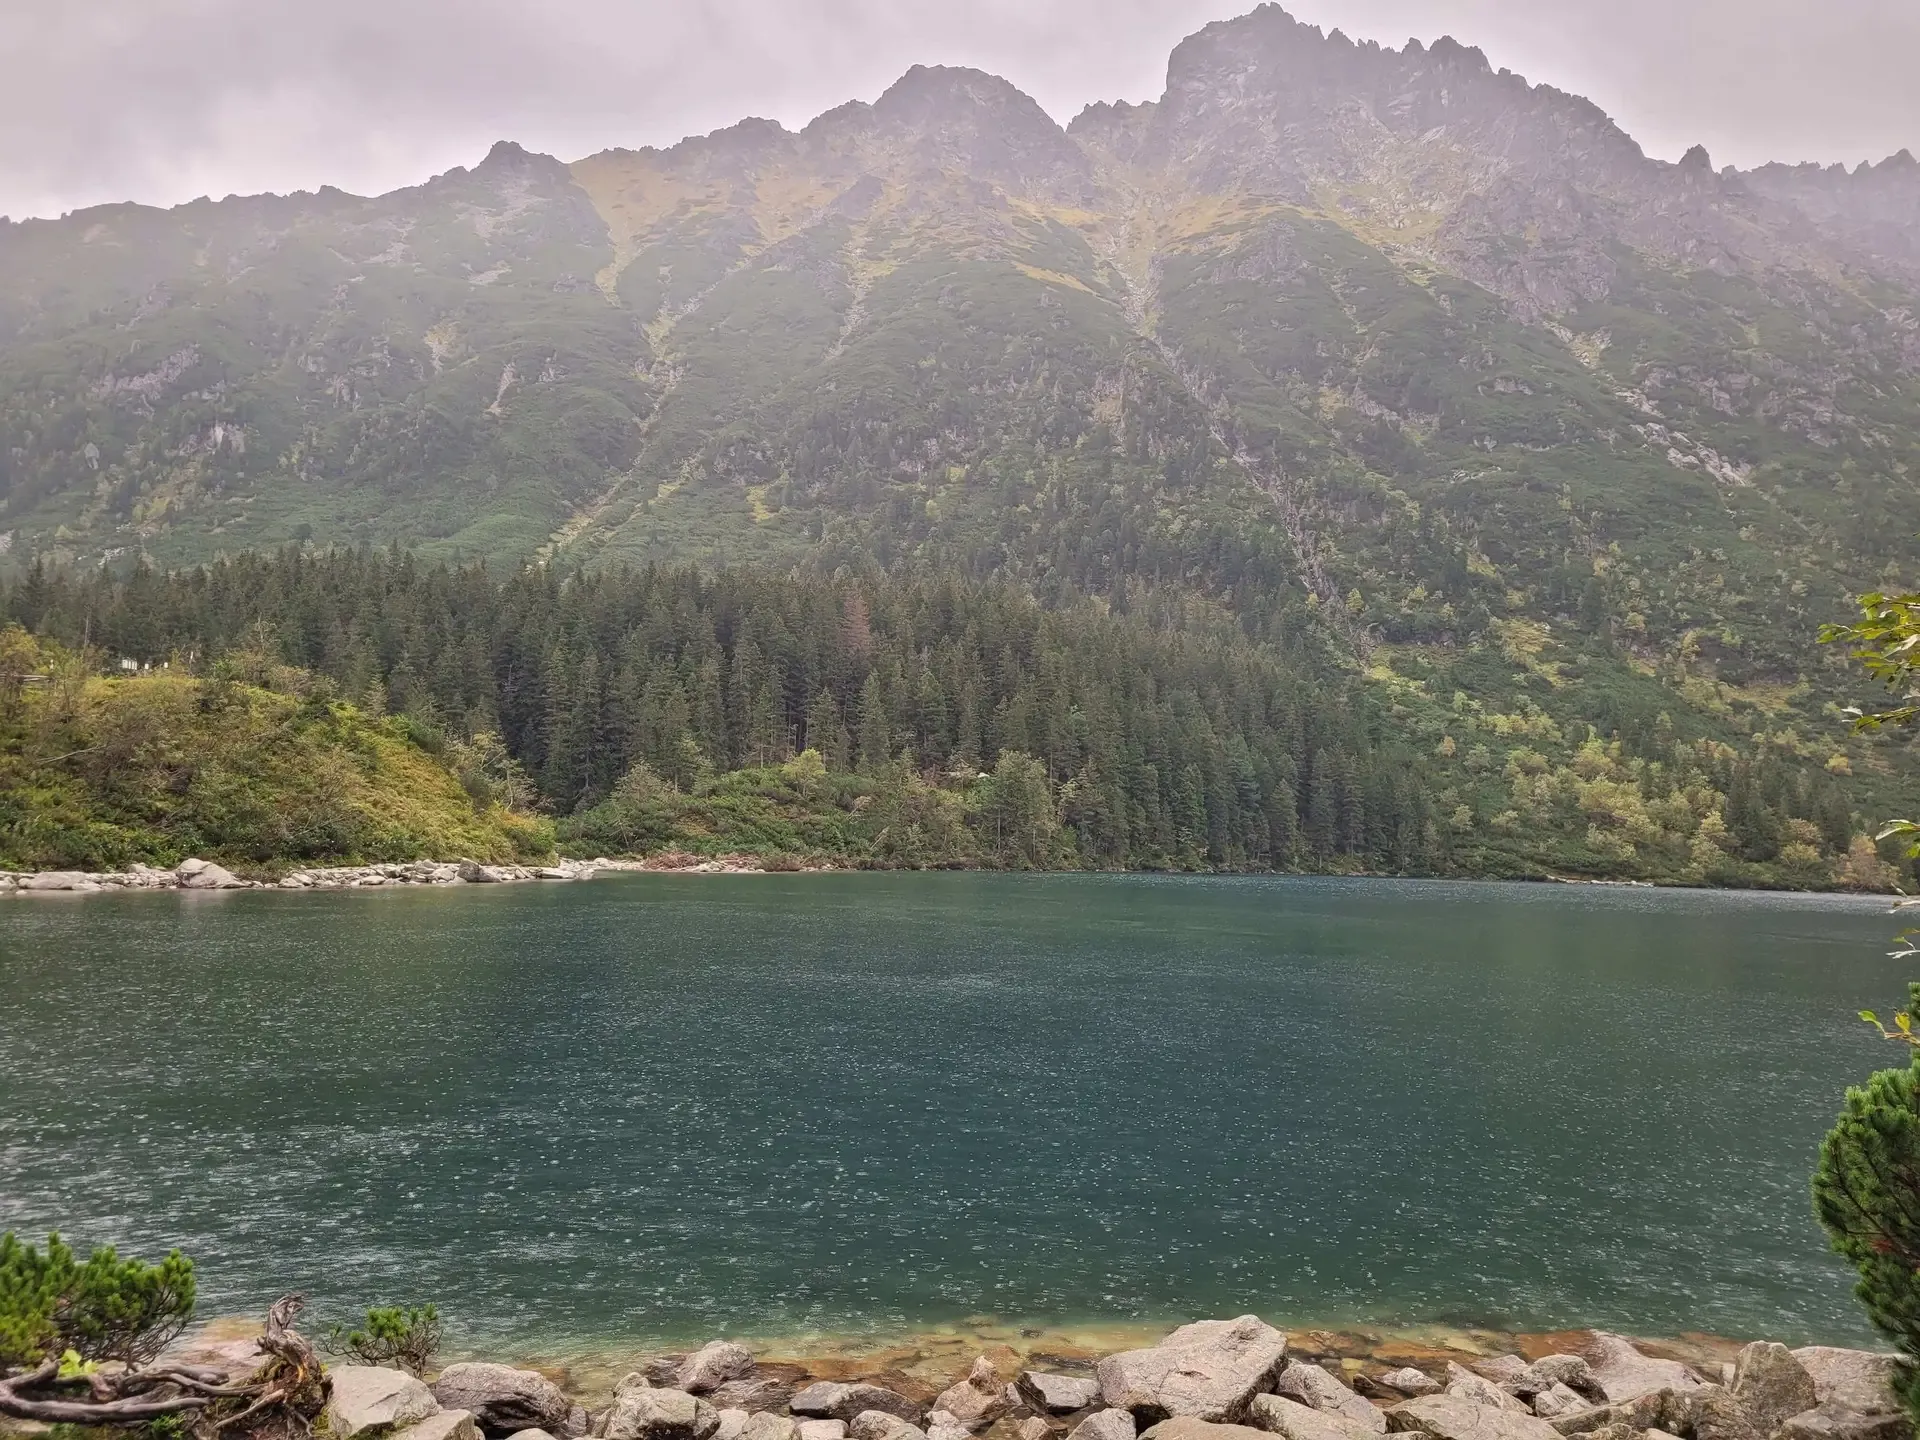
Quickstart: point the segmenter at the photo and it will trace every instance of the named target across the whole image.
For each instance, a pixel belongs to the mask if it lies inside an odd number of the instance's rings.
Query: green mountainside
[[[1589,827],[1575,869],[1668,875],[1641,851],[1694,835],[1701,807],[1652,836],[1573,769],[1590,728],[1646,765],[1678,735],[1848,794],[1854,830],[1920,792],[1902,752],[1845,738],[1832,705],[1852,683],[1812,638],[1856,593],[1905,576],[1920,527],[1920,167],[1904,152],[1873,168],[1715,171],[1704,153],[1652,161],[1593,104],[1506,73],[1452,40],[1397,51],[1323,34],[1269,5],[1182,42],[1157,103],[1093,106],[1064,130],[1008,82],[975,71],[916,67],[875,102],[836,108],[796,133],[758,119],[663,150],[608,151],[569,165],[501,143],[477,167],[371,200],[328,191],[0,224],[0,568],[182,566],[283,543],[404,545],[431,559],[581,568],[682,561],[873,575],[900,564],[1020,585],[1049,605],[1198,605],[1360,691],[1424,750],[1446,821],[1467,833],[1526,834],[1542,782]],[[1781,839],[1839,864],[1839,834]],[[1667,781],[1612,775],[1651,804]],[[786,696],[796,742],[806,698]]]

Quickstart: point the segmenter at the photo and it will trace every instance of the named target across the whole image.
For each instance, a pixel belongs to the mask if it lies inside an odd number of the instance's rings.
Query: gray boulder
[[[720,1408],[734,1407],[756,1412],[779,1409],[787,1404],[794,1392],[793,1384],[773,1377],[755,1376],[724,1382],[710,1393],[709,1402]]]
[[[1893,1354],[1820,1346],[1796,1348],[1792,1353],[1814,1381],[1818,1405],[1869,1415],[1898,1411],[1901,1407],[1891,1387],[1898,1358]]]
[[[1664,1388],[1621,1401],[1554,1418],[1550,1423],[1552,1428],[1562,1436],[1597,1435],[1612,1427],[1623,1427],[1637,1434],[1644,1430],[1653,1429],[1677,1433],[1691,1422],[1682,1393]]]
[[[1100,1382],[1092,1377],[1069,1376],[1028,1370],[1022,1372],[1015,1383],[1019,1397],[1036,1411],[1052,1414],[1065,1414],[1084,1409],[1100,1397]]]
[[[1624,1337],[1606,1332],[1596,1332],[1588,1356],[1595,1383],[1608,1404],[1666,1388],[1681,1391],[1698,1387],[1702,1383],[1690,1368],[1680,1362],[1645,1356]]]
[[[1315,1410],[1335,1414],[1380,1434],[1385,1434],[1386,1426],[1383,1413],[1321,1366],[1289,1359],[1274,1382],[1273,1393]]]
[[[543,1429],[537,1428],[530,1428],[515,1432],[505,1440],[560,1440],[558,1437]]]
[[[799,1440],[799,1425],[792,1417],[778,1414],[770,1410],[750,1414],[739,1440]],[[842,1440],[842,1436],[836,1436],[833,1440]],[[830,1424],[839,1422],[812,1422]]]
[[[928,1415],[927,1430],[928,1440],[968,1440],[973,1432],[950,1412],[937,1408]]]
[[[62,871],[39,872],[20,881],[19,888],[26,891],[47,892],[87,892],[96,891],[103,888],[85,872]]]
[[[552,1382],[536,1372],[492,1363],[457,1363],[443,1370],[432,1386],[433,1395],[443,1408],[470,1410],[483,1433],[505,1437],[523,1429],[538,1428],[554,1433],[565,1431],[573,1402]]]
[[[675,1387],[697,1395],[708,1394],[727,1382],[744,1379],[752,1375],[758,1367],[754,1357],[745,1347],[731,1341],[717,1340],[709,1343],[685,1359],[678,1368],[675,1378]]]
[[[792,1397],[788,1405],[794,1415],[812,1418],[828,1418],[850,1422],[861,1413],[871,1410],[880,1411],[914,1423],[920,1418],[922,1407],[897,1392],[869,1384],[848,1384],[837,1382],[816,1382]]]
[[[1446,1368],[1446,1381],[1444,1393],[1461,1397],[1494,1408],[1533,1413],[1527,1404],[1492,1382],[1450,1360]]]
[[[1029,1416],[1020,1420],[1016,1428],[1016,1433],[1020,1440],[1051,1440],[1054,1435],[1053,1427],[1045,1420],[1036,1416]]]
[[[482,1433],[471,1412],[455,1409],[440,1411],[424,1419],[388,1435],[384,1440],[482,1440]]]
[[[401,1371],[379,1366],[343,1365],[330,1368],[331,1394],[324,1418],[333,1440],[352,1440],[356,1437],[409,1426],[437,1413],[441,1407],[434,1394],[424,1382]]]
[[[1142,1432],[1140,1440],[1259,1440],[1270,1433],[1239,1424],[1211,1422],[1192,1416],[1177,1416],[1159,1422]]]
[[[1761,1436],[1771,1436],[1786,1420],[1817,1406],[1817,1390],[1812,1375],[1786,1346],[1772,1342],[1755,1342],[1744,1347],[1737,1357],[1730,1392]]]
[[[1097,1371],[1101,1397],[1108,1406],[1132,1411],[1137,1420],[1159,1420],[1183,1416],[1220,1424],[1243,1420],[1252,1397],[1269,1389],[1286,1361],[1286,1335],[1251,1314],[1233,1320],[1197,1322],[1175,1330],[1155,1347],[1111,1355],[1098,1362]]]
[[[1136,1425],[1132,1413],[1122,1409],[1106,1409],[1095,1412],[1082,1421],[1069,1432],[1066,1440],[1136,1440]]]
[[[1254,1397],[1249,1406],[1248,1421],[1252,1427],[1289,1440],[1376,1440],[1380,1433],[1334,1412],[1316,1409],[1279,1395],[1263,1394]]]
[[[227,889],[248,888],[248,883],[221,866],[208,862],[189,859],[176,868],[174,873],[181,888],[198,889]]]
[[[797,1427],[798,1440],[845,1440],[847,1429],[846,1422],[836,1419],[813,1419],[798,1422]]]
[[[1474,1361],[1473,1369],[1486,1378],[1500,1385],[1517,1385],[1527,1383],[1531,1373],[1531,1366],[1521,1357],[1515,1354],[1505,1354]]]
[[[1607,1397],[1588,1361],[1583,1356],[1567,1354],[1552,1354],[1542,1357],[1526,1367],[1525,1377],[1538,1388],[1549,1388],[1556,1384],[1564,1385],[1591,1404],[1606,1403]]]
[[[897,1415],[881,1410],[871,1409],[860,1412],[848,1422],[848,1440],[927,1440],[926,1433],[917,1426]]]
[[[717,1409],[719,1423],[714,1433],[713,1440],[738,1440],[743,1433],[751,1417],[745,1409],[729,1407]]]
[[[1821,1407],[1789,1418],[1777,1432],[1777,1440],[1913,1440],[1913,1427],[1905,1413],[1884,1411],[1870,1414],[1839,1408]]]
[[[1430,1376],[1414,1367],[1403,1367],[1371,1377],[1375,1384],[1408,1397],[1436,1396],[1444,1387]]]
[[[640,1384],[617,1387],[614,1405],[603,1421],[600,1433],[607,1440],[711,1440],[720,1423],[718,1412],[703,1399],[675,1389],[651,1387],[642,1380]]]
[[[971,1432],[983,1430],[1012,1410],[1014,1403],[990,1359],[983,1355],[976,1358],[965,1377],[938,1395],[933,1404],[933,1409],[945,1412]]]
[[[1558,1432],[1542,1420],[1525,1413],[1494,1408],[1459,1396],[1439,1394],[1411,1399],[1386,1411],[1389,1433],[1419,1433],[1441,1440],[1557,1440]]]
[[[1579,1413],[1593,1408],[1590,1402],[1566,1384],[1555,1382],[1544,1389],[1538,1390],[1533,1394],[1531,1407],[1534,1414],[1544,1419],[1554,1419]]]

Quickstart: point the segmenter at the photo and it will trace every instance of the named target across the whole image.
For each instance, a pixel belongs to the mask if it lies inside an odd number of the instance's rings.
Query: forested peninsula
[[[1851,736],[1743,736],[1697,711],[1672,714],[1663,681],[1594,654],[1577,707],[1548,684],[1529,684],[1522,653],[1503,686],[1481,650],[1343,666],[1311,624],[1256,629],[1202,599],[1140,588],[1044,605],[1027,588],[925,566],[884,571],[490,568],[424,562],[404,552],[289,549],[179,572],[61,573],[37,565],[0,591],[6,629],[0,693],[0,869],[104,871],[204,857],[261,878],[309,865],[459,859],[531,862],[565,856],[736,855],[767,865],[1348,872],[1812,888],[1890,889],[1901,861],[1876,849],[1852,791],[1856,766],[1875,766],[1872,742]]]

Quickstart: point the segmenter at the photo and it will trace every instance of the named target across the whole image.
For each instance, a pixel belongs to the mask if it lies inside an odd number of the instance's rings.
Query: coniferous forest
[[[1696,883],[1882,887],[1893,880],[1848,801],[1846,750],[1809,766],[1789,736],[1741,748],[1620,697],[1609,726],[1557,715],[1523,692],[1505,708],[1470,699],[1447,673],[1395,687],[1361,683],[1306,631],[1253,638],[1226,612],[1168,590],[1042,605],[1024,588],[932,570],[866,574],[614,567],[586,572],[429,564],[403,552],[288,550],[177,573],[61,574],[36,567],[0,593],[16,642],[43,652],[23,664],[100,673],[71,689],[64,723],[49,720],[62,686],[14,688],[6,864],[102,867],[210,848],[257,867],[334,858],[400,859],[448,845],[449,829],[369,828],[334,817],[291,828],[265,774],[221,763],[218,724],[183,749],[175,728],[142,713],[144,691],[198,677],[197,714],[281,706],[289,744],[309,726],[351,724],[430,761],[456,780],[476,815],[523,816],[508,848],[596,855],[672,849],[869,865],[1326,870],[1475,875],[1578,875]]]

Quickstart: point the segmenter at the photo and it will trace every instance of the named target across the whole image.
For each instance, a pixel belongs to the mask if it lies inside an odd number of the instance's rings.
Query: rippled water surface
[[[436,1299],[471,1339],[535,1347],[746,1334],[906,1330],[980,1314],[1064,1325],[1259,1311],[1278,1323],[1568,1325],[1835,1340],[1862,1338],[1844,1271],[1825,1253],[1805,1196],[1812,1154],[1847,1082],[1897,1058],[1852,1017],[1904,994],[1883,904],[1865,901],[1374,881],[938,875],[616,877],[584,884],[311,895],[48,896],[0,901],[0,1224],[152,1251],[177,1243],[200,1261],[205,1308],[253,1309],[284,1288],[307,1288],[324,1314],[376,1300]]]

